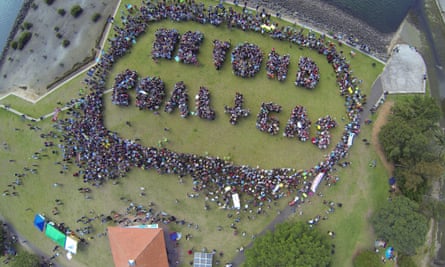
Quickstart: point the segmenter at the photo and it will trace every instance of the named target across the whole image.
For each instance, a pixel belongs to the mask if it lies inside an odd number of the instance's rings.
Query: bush
[[[45,2],[47,5],[51,5],[56,1],[54,0],[45,0]]]
[[[80,16],[83,11],[82,7],[79,6],[81,5],[74,5],[71,9],[70,13],[71,13],[72,16],[76,18]]]
[[[62,42],[62,46],[65,47],[69,46],[70,45],[70,41],[66,39],[65,38]]]
[[[92,21],[95,22],[96,22],[100,19],[101,15],[100,13],[94,13],[92,17]]]
[[[33,26],[33,24],[29,22],[24,22],[23,24],[23,28],[26,30],[28,30],[32,28]]]
[[[55,32],[57,32],[61,29],[57,26],[55,26],[54,29]]]
[[[31,6],[35,11],[38,7],[38,5],[37,4],[33,2],[31,5]]]
[[[60,39],[64,36],[62,34],[58,32],[56,35],[57,38]]]
[[[12,47],[15,51],[18,47],[18,42],[17,41],[13,41],[11,44],[11,49]]]
[[[21,50],[22,50],[32,37],[32,33],[28,31],[24,32],[22,32],[20,36],[19,35],[18,44],[18,49]]]
[[[59,15],[64,16],[66,14],[66,10],[62,8],[61,9],[57,9],[59,10],[57,11]]]

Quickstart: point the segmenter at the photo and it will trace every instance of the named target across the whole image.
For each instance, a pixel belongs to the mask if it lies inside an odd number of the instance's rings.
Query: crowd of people
[[[257,116],[256,127],[258,129],[263,132],[266,132],[272,135],[274,135],[278,134],[279,130],[279,120],[269,113],[274,112],[279,113],[281,110],[281,106],[277,104],[270,102],[266,103],[262,103],[261,106],[260,110]]]
[[[318,83],[319,79],[320,79],[319,70],[318,66],[316,64],[311,58],[302,56],[301,58],[300,56],[298,67],[299,65],[299,70],[297,71],[295,85],[299,86],[300,87],[304,87],[310,89],[314,89]]]
[[[263,55],[260,48],[257,45],[245,42],[245,43],[239,45],[233,50],[231,54],[232,68],[234,74],[241,77],[245,78],[254,77],[256,73],[260,71],[261,64],[263,59]]]
[[[169,29],[161,28],[156,31],[155,36],[155,40],[153,43],[152,51],[151,53],[153,60],[157,61],[156,60],[161,58],[170,60],[173,59],[173,55],[176,44],[180,41],[180,36],[179,32],[175,29]]]
[[[328,154],[312,167],[301,171],[289,168],[264,169],[235,164],[220,158],[175,152],[165,148],[146,147],[133,140],[126,139],[107,129],[103,121],[105,82],[111,69],[116,61],[131,50],[132,41],[140,35],[151,21],[165,19],[196,20],[196,10],[200,10],[200,5],[193,2],[176,3],[169,6],[163,1],[144,3],[140,10],[124,16],[122,26],[114,25],[115,35],[110,41],[110,48],[103,53],[92,76],[85,79],[89,92],[84,98],[75,101],[79,109],[73,109],[68,116],[57,120],[59,129],[63,130],[62,144],[57,147],[62,148],[64,160],[74,160],[81,168],[78,174],[85,182],[99,186],[106,181],[125,176],[133,167],[156,171],[162,174],[172,174],[180,176],[190,176],[193,181],[193,190],[199,191],[203,190],[211,191],[216,195],[225,196],[232,192],[240,192],[259,201],[273,198],[272,190],[281,182],[286,190],[292,190],[299,187],[306,191],[310,190],[310,182],[303,183],[305,177],[313,177],[320,172],[329,173],[339,161],[348,155],[348,138],[351,133],[360,133],[360,103],[363,99],[357,79],[353,76],[345,57],[338,52],[335,45],[321,36],[314,40],[314,36],[297,33],[288,35],[289,40],[297,40],[306,47],[326,56],[338,79],[339,91],[344,91],[346,84],[354,90],[348,94],[346,109],[349,121],[345,126],[341,139]],[[245,50],[242,54],[239,46],[233,56],[237,75],[247,75],[254,73],[263,56],[256,45],[243,44]],[[221,9],[222,17],[229,27],[242,27],[246,30],[254,30],[266,20],[267,16],[238,13]],[[262,104],[257,127],[273,134],[278,132],[278,121],[268,114],[272,111],[277,111],[279,106],[272,103]],[[171,99],[165,108],[170,111],[179,106],[183,115],[188,116],[188,99],[184,84],[181,82],[176,84]],[[171,56],[170,44],[163,43],[159,37],[155,57]],[[238,100],[242,107],[242,96]]]
[[[238,119],[241,117],[246,117],[250,114],[250,110],[243,107],[244,102],[244,98],[242,93],[236,92],[235,98],[234,101],[234,107],[230,107],[226,105],[224,108],[225,109],[225,113],[230,115],[230,119],[229,121],[232,125],[236,125],[238,123]]]
[[[290,62],[290,55],[288,54],[281,56],[274,50],[276,49],[272,49],[268,56],[268,60],[266,64],[266,68],[267,76],[268,78],[273,79],[277,78],[280,81],[284,81],[287,77],[288,69]]]
[[[146,109],[150,110],[155,111],[159,110],[162,103],[165,98],[166,94],[165,86],[163,81],[158,77],[146,77],[141,80],[136,90],[137,91],[136,100],[136,106],[141,110]]]
[[[311,122],[308,117],[306,109],[302,105],[297,105],[292,111],[291,115],[288,121],[283,134],[286,137],[292,138],[297,137],[300,141],[305,142],[309,139],[310,132]]]
[[[319,118],[315,124],[316,126],[317,132],[317,136],[312,138],[312,143],[318,146],[318,148],[323,149],[327,149],[328,145],[329,145],[331,140],[331,136],[329,130],[337,126],[337,122],[328,115],[327,116],[323,118]]]
[[[201,86],[199,90],[198,94],[195,99],[196,107],[197,107],[197,111],[196,113],[199,118],[210,120],[214,120],[216,116],[216,114],[214,110],[210,107],[210,94],[209,90],[205,87]]]
[[[202,33],[198,31],[193,32],[191,31],[187,31],[181,36],[180,41],[178,52],[178,57],[179,61],[184,63],[187,64],[192,64],[196,65],[199,63],[198,60],[197,56],[199,49],[200,46],[203,41],[204,37],[203,33]]]
[[[225,61],[226,57],[226,55],[231,46],[230,42],[227,41],[215,40],[213,42],[213,52],[212,54],[214,66],[215,66],[216,70],[220,70],[222,67]]]
[[[165,112],[170,113],[174,111],[174,109],[179,108],[179,110],[181,117],[185,118],[189,116],[190,115],[189,106],[189,97],[187,92],[186,87],[183,81],[180,81],[175,84],[173,92],[172,92],[170,100],[166,103],[164,110]]]
[[[130,101],[128,91],[134,89],[138,81],[138,75],[136,71],[127,69],[121,73],[116,75],[114,84],[112,88],[112,103],[116,105],[124,106],[128,106]]]

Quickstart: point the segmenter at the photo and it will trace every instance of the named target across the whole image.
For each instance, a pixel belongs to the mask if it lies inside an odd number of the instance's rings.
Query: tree
[[[66,10],[62,8],[59,8],[61,9],[57,9],[59,10],[57,11],[59,15],[64,16],[66,14]]]
[[[26,251],[20,251],[14,258],[12,262],[11,260],[11,267],[39,267],[40,265],[40,260],[38,256],[34,254],[32,254]]]
[[[379,255],[372,251],[366,250],[364,250],[359,253],[353,260],[353,266],[356,267],[378,267],[382,266],[382,264],[380,260]]]
[[[70,14],[71,12],[71,15],[75,18],[79,17],[83,11],[82,7],[79,5],[74,5],[71,9]]]
[[[92,17],[92,21],[95,22],[96,22],[101,18],[101,14],[99,13],[94,13]]]
[[[245,266],[250,267],[262,266],[266,267],[271,266],[291,266],[295,267],[318,266],[329,266],[331,262],[331,246],[326,235],[321,234],[318,229],[310,227],[302,222],[292,223],[287,222],[276,226],[275,231],[267,233],[256,240],[251,248],[246,250],[246,257]]]
[[[373,216],[371,221],[373,225],[376,235],[380,238],[388,240],[392,243],[394,248],[398,251],[407,255],[413,255],[416,248],[424,243],[428,229],[427,219],[423,215],[418,212],[419,205],[415,202],[403,196],[398,196],[376,212]]]
[[[428,191],[432,180],[440,177],[444,170],[443,159],[445,148],[445,136],[438,126],[438,121],[440,117],[440,108],[432,97],[422,96],[406,97],[395,104],[393,108],[387,124],[382,127],[378,137],[385,153],[387,159],[394,163],[396,168],[394,174],[398,181],[398,185],[403,194],[411,199],[418,201],[422,201],[422,196]]]
[[[438,121],[440,117],[440,110],[434,99],[430,97],[415,96],[404,99],[396,103],[392,109],[392,113],[387,124],[383,127],[379,134],[379,141],[383,147],[387,158],[396,164],[402,161],[412,163],[420,160],[424,160],[428,161],[439,156],[434,150],[435,143],[438,126]]]
[[[24,32],[22,32],[19,37],[18,42],[18,49],[21,50],[22,50],[32,37],[32,33],[28,31]]]

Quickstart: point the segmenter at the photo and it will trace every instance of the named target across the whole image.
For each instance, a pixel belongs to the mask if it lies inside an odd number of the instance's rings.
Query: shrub
[[[58,32],[56,35],[57,38],[60,39],[64,36],[62,34]]]
[[[24,32],[22,32],[20,36],[19,35],[18,44],[18,49],[21,50],[22,50],[32,37],[32,33],[28,31]]]
[[[24,22],[23,24],[23,28],[26,30],[28,30],[32,28],[33,24],[29,22]]]
[[[55,32],[57,32],[61,29],[57,26],[55,26],[54,29]]]
[[[35,11],[38,7],[38,5],[37,4],[33,2],[31,5],[31,6]]]
[[[100,19],[101,15],[100,13],[94,13],[92,17],[92,21],[95,22],[96,22]]]
[[[18,47],[18,42],[17,41],[13,41],[11,44],[11,49],[12,47],[15,51]]]
[[[79,6],[81,5],[74,5],[71,9],[70,13],[71,13],[72,16],[76,18],[81,15],[81,14],[83,11],[82,7]]]
[[[66,39],[65,38],[62,42],[62,46],[65,47],[69,46],[70,45],[70,41]]]
[[[59,10],[57,11],[59,15],[64,16],[66,14],[66,10],[62,8],[61,9],[57,9]]]
[[[47,5],[52,5],[55,1],[56,0],[44,0]]]

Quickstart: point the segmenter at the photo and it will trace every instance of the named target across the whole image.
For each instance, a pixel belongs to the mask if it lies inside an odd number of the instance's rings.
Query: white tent
[[[65,246],[65,250],[73,254],[76,254],[77,250],[77,247],[79,240],[78,238],[74,236],[68,235],[66,238]]]

